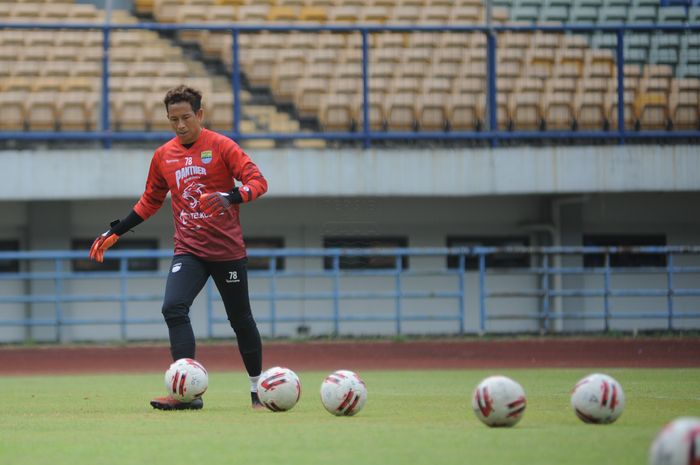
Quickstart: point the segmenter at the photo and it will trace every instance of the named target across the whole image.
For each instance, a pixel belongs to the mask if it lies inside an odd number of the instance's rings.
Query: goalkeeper
[[[90,259],[102,262],[106,250],[115,244],[121,235],[151,217],[162,205],[169,191],[171,195],[174,226],[174,255],[167,279],[162,312],[169,331],[171,359],[195,358],[195,339],[189,316],[190,306],[211,275],[222,298],[229,322],[236,335],[239,351],[250,379],[252,408],[261,407],[257,394],[257,383],[262,367],[262,346],[259,332],[251,311],[248,289],[246,252],[241,229],[239,214],[240,205],[255,200],[267,191],[267,182],[249,156],[232,140],[203,127],[202,94],[197,90],[184,85],[168,90],[164,100],[167,116],[176,136],[156,150],[152,159],[144,192],[130,213],[120,221],[115,221],[108,230],[96,238],[89,252]],[[204,406],[201,398],[189,403],[181,403],[169,396],[152,399],[151,404],[154,408],[164,410],[200,409]],[[242,184],[236,188],[236,179]]]

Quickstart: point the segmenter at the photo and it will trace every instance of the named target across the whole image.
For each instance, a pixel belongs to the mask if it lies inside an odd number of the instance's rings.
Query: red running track
[[[285,366],[298,370],[333,370],[341,368],[360,370],[385,369],[408,369],[529,368],[552,367],[580,368],[633,367],[700,367],[700,338],[691,337],[669,338],[535,338],[529,339],[394,341],[264,342],[264,367]],[[9,346],[0,349],[0,375],[136,372],[162,371],[171,361],[168,347],[164,345],[129,345],[122,346],[45,346],[30,348]],[[235,343],[199,344],[196,357],[211,371],[243,371],[243,366]]]

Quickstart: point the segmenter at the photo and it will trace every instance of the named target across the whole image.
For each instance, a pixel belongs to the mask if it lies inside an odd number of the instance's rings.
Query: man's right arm
[[[91,247],[89,254],[89,258],[101,263],[104,259],[104,253],[118,241],[119,237],[151,216],[160,208],[167,194],[167,184],[162,177],[159,165],[159,155],[157,151],[152,160],[146,183],[146,187],[144,192],[132,211],[124,219],[114,221],[110,224],[110,228],[96,238]]]

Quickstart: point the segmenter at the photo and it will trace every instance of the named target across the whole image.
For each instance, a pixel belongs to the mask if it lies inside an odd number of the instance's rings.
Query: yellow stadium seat
[[[627,130],[633,130],[640,119],[635,104],[635,93],[627,91],[623,93],[624,107],[624,125]],[[605,108],[610,127],[613,131],[618,129],[618,95],[616,91],[609,91],[605,96]]]
[[[289,48],[302,51],[308,51],[316,48],[316,38],[314,34],[297,32],[293,32],[283,36],[285,43],[286,47]]]
[[[354,114],[352,106],[353,96],[349,94],[342,93],[338,94],[333,93],[322,96],[320,107],[319,119],[324,131],[349,131],[354,123]]]
[[[239,22],[250,23],[265,23],[270,6],[266,4],[245,4],[247,5],[240,6],[237,11],[237,18]]]
[[[386,119],[385,114],[384,95],[371,92],[369,99],[368,107],[369,119],[369,128],[373,131],[382,131],[385,129]],[[363,100],[361,94],[355,97],[353,104],[354,112],[357,117],[357,126],[359,130],[363,130],[364,123]]]
[[[477,94],[465,93],[461,94],[452,94],[447,101],[447,111],[450,128],[456,131],[472,131],[478,128],[483,122],[484,97]]]
[[[276,66],[273,73],[272,80],[272,87],[274,91],[275,99],[278,103],[289,104],[293,103],[296,92],[300,81],[304,75],[304,64],[297,62],[292,62],[282,66]]]
[[[365,23],[386,23],[390,17],[390,13],[388,8],[384,6],[378,6],[364,6],[360,14],[360,19]]]
[[[32,80],[32,92],[59,92],[62,87],[62,80],[60,77],[52,76],[42,76]]]
[[[299,13],[299,21],[305,23],[325,23],[328,19],[328,14],[326,8],[322,7],[314,6],[303,6]]]
[[[64,131],[83,131],[96,129],[92,125],[89,110],[87,103],[89,99],[90,92],[70,91],[72,92],[61,92],[58,97],[57,105],[57,109],[60,129]]]
[[[24,129],[25,115],[25,101],[27,97],[28,91],[21,91],[9,90],[5,87],[4,91],[0,93],[0,130],[13,131],[20,131]]]
[[[604,103],[604,95],[599,92],[581,92],[576,95],[575,100],[576,120],[578,128],[584,130],[602,130],[606,122],[606,115]]]
[[[543,116],[546,122],[546,128],[549,130],[568,130],[572,129],[575,118],[574,110],[572,104],[573,98],[573,94],[569,92],[563,92],[553,91],[544,95],[544,112]]]
[[[674,129],[682,129],[687,130],[700,128],[700,92],[687,90],[678,90],[674,89],[669,98],[669,113],[672,120]]]
[[[527,90],[514,92],[510,95],[509,104],[509,113],[512,119],[513,127],[516,130],[536,130],[541,128],[543,119],[542,108],[542,93],[535,91]]]
[[[434,5],[432,3],[421,9],[419,23],[429,25],[447,24],[451,18],[451,14],[455,11],[445,5]]]
[[[667,128],[670,116],[669,111],[668,98],[666,94],[661,92],[652,92],[648,93],[642,93],[636,97],[634,101],[635,111],[638,116],[641,129],[663,129]]]
[[[428,93],[424,93],[418,97],[418,119],[417,123],[420,129],[426,131],[440,131],[445,129],[447,118],[447,105],[448,95],[443,93],[438,93],[432,94]]]
[[[482,14],[482,9],[480,5],[464,5],[453,7],[448,21],[453,24],[472,24],[480,22]]]
[[[55,92],[32,92],[28,94],[26,104],[26,114],[27,128],[31,130],[54,131],[57,126],[57,117],[56,102],[59,94]]]
[[[216,92],[206,97],[204,110],[205,118],[208,122],[208,127],[214,130],[230,131],[233,127],[233,110],[234,98],[232,92],[228,91],[226,92]]]
[[[142,131],[148,129],[146,123],[149,118],[146,112],[145,97],[144,93],[138,93],[127,92],[123,93],[116,93],[112,96],[115,112],[115,117],[114,124],[117,130],[122,131]]]
[[[308,79],[304,78],[301,82],[295,98],[295,102],[299,116],[302,117],[314,117],[318,115],[320,107],[320,101],[322,96],[326,93],[328,86],[328,81],[324,79]]]
[[[385,109],[387,129],[394,131],[410,131],[415,130],[417,118],[417,94],[401,92],[394,94],[389,94],[385,100],[386,110]]]
[[[299,8],[295,6],[286,5],[282,6],[271,6],[267,13],[266,21],[277,22],[294,22],[298,19],[299,15]]]

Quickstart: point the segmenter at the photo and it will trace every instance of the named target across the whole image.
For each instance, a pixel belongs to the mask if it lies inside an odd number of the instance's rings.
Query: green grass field
[[[569,392],[577,380],[594,370],[498,370],[520,382],[527,392],[528,406],[522,421],[515,428],[491,429],[480,423],[470,409],[470,393],[481,379],[497,371],[470,370],[456,371],[369,371],[361,373],[368,386],[369,399],[363,411],[355,417],[333,417],[321,407],[318,391],[325,372],[298,372],[302,382],[302,398],[291,412],[252,411],[249,406],[247,377],[242,373],[212,373],[203,411],[175,412],[154,411],[148,404],[149,397],[162,394],[162,374],[29,377],[0,377],[0,464],[17,465],[68,464],[72,465],[219,464],[353,464],[508,465],[517,464],[556,465],[645,465],[651,440],[665,422],[682,415],[700,416],[700,369],[613,369],[601,370],[617,378],[626,392],[627,406],[620,419],[613,425],[585,425],[576,418],[569,406]]]

